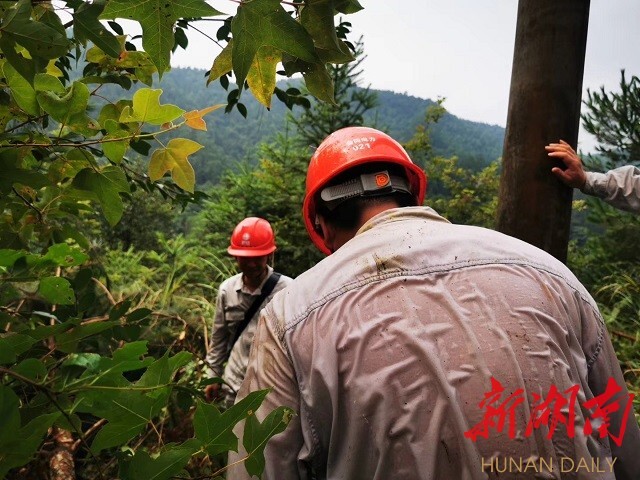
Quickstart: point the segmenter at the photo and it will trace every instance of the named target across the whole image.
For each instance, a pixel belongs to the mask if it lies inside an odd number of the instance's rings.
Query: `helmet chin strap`
[[[390,175],[386,169],[378,172],[362,174],[357,177],[342,183],[324,188],[321,192],[320,197],[324,201],[327,208],[332,211],[342,203],[350,198],[361,196],[364,197],[372,197],[389,194],[395,192],[402,192],[411,194],[409,183],[406,178],[394,175]]]

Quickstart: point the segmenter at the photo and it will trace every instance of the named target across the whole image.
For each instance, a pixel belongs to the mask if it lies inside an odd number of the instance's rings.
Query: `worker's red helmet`
[[[235,228],[231,236],[230,245],[227,250],[230,255],[241,257],[255,257],[268,255],[276,250],[275,239],[273,231],[271,226],[267,220],[256,217],[248,217],[241,221]]]
[[[321,237],[315,230],[316,210],[316,198],[321,190],[334,178],[343,172],[354,167],[368,163],[377,162],[395,164],[404,168],[411,193],[418,205],[422,205],[427,187],[427,178],[423,170],[412,162],[408,154],[400,144],[388,135],[376,129],[365,127],[348,127],[336,131],[326,138],[317,149],[312,157],[308,168],[306,180],[306,191],[303,206],[303,215],[306,228],[314,244],[324,253],[330,254]]]

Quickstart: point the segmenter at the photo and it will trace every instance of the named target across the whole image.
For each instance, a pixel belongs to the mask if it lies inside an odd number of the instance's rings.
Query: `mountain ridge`
[[[270,111],[259,104],[249,92],[244,92],[240,100],[247,108],[247,119],[243,118],[236,109],[226,115],[219,110],[205,117],[208,131],[201,131],[182,128],[175,135],[189,138],[202,144],[205,148],[190,157],[196,171],[199,188],[204,185],[217,183],[227,169],[236,169],[241,164],[253,165],[257,163],[256,147],[264,142],[272,140],[278,132],[284,131],[288,109],[275,98]],[[448,112],[431,129],[431,138],[434,154],[446,156],[459,156],[461,166],[476,169],[481,168],[501,156],[504,137],[504,127],[462,119]],[[411,139],[418,125],[424,122],[425,111],[435,101],[406,94],[370,88],[378,96],[378,106],[365,114],[365,124],[384,130],[402,143]],[[217,81],[206,87],[206,70],[191,68],[175,68],[164,75],[161,82],[154,82],[153,88],[163,89],[161,104],[172,103],[188,111],[227,102],[227,93]],[[113,90],[114,95],[121,98],[124,93]],[[294,114],[301,111],[301,107],[294,107]],[[296,80],[287,82],[294,85]]]

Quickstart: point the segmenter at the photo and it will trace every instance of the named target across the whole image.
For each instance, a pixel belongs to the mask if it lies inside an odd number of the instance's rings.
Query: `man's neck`
[[[265,268],[261,275],[257,277],[249,277],[243,274],[242,279],[244,285],[249,289],[253,291],[257,289],[261,284],[265,278],[268,272],[268,267]]]

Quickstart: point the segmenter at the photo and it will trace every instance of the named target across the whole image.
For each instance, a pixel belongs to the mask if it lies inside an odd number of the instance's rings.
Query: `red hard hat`
[[[316,213],[316,196],[333,178],[345,171],[359,165],[374,162],[382,162],[400,165],[404,168],[413,197],[418,205],[422,205],[427,187],[427,178],[423,170],[414,164],[402,146],[388,135],[376,129],[365,127],[348,127],[336,131],[326,138],[317,149],[312,157],[308,168],[306,180],[306,191],[303,206],[303,215],[306,228],[314,244],[323,252],[327,254],[331,253],[326,247],[321,237],[314,228]]]
[[[256,217],[248,217],[241,221],[235,228],[231,236],[230,245],[227,250],[230,255],[242,257],[255,257],[268,255],[276,250],[275,239],[273,231],[271,226],[267,220]]]

